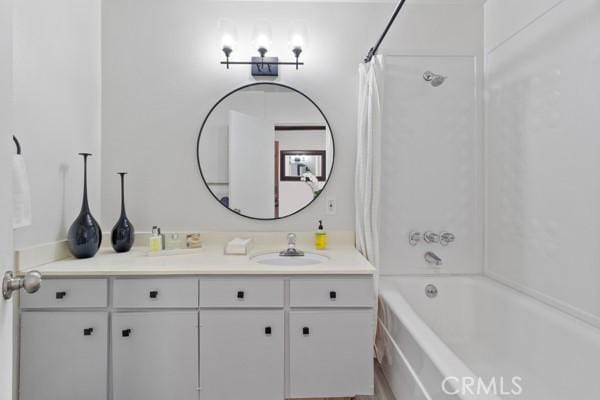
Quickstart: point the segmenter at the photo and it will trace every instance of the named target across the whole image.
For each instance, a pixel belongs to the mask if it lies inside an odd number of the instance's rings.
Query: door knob
[[[2,289],[3,297],[7,300],[11,298],[13,292],[22,288],[28,293],[34,293],[38,291],[41,285],[42,279],[41,273],[37,271],[31,271],[22,277],[15,277],[12,271],[7,271],[4,275],[2,283]]]

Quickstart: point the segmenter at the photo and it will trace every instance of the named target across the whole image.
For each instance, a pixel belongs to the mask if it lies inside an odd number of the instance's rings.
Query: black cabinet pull
[[[83,331],[84,336],[91,336],[93,333],[94,329],[92,328],[85,328]]]
[[[239,300],[243,300],[245,295],[244,291],[238,291],[237,293],[237,297]]]
[[[336,291],[330,291],[329,294],[329,296],[331,300],[335,300],[337,298],[337,294]]]
[[[266,326],[268,327],[265,327],[265,335],[271,335],[272,333],[272,328],[270,326]]]
[[[131,335],[131,331],[133,330],[130,329],[124,329],[126,330],[122,330],[122,337],[129,337]]]
[[[303,327],[302,331],[303,335],[308,336],[310,334],[310,330],[309,327]]]
[[[58,291],[60,292],[56,292],[55,297],[60,300],[64,298],[66,295],[67,294],[66,291]]]
[[[152,299],[156,299],[158,295],[158,291],[157,290],[153,290],[149,292],[149,297]]]

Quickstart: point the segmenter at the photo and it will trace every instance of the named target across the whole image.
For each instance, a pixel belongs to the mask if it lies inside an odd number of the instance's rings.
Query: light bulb
[[[260,49],[261,48],[268,49],[269,45],[269,38],[264,34],[260,34],[256,39],[256,43],[258,48]]]
[[[268,22],[264,21],[259,21],[255,24],[253,37],[256,48],[262,57],[264,57],[268,50],[271,44],[271,30],[270,26]]]
[[[219,20],[219,33],[220,39],[221,49],[225,54],[228,58],[231,53],[236,45],[236,38],[237,34],[235,26],[232,21],[225,19]]]
[[[226,48],[233,49],[233,48],[235,41],[232,35],[230,34],[225,34],[222,36],[221,43],[222,48]]]
[[[302,51],[306,50],[308,38],[308,35],[306,25],[301,21],[295,21],[290,25],[288,39],[288,44],[291,51],[298,57]]]
[[[292,48],[293,49],[302,49],[304,46],[304,41],[303,37],[299,34],[298,35],[297,33],[293,35],[290,41],[290,45]]]

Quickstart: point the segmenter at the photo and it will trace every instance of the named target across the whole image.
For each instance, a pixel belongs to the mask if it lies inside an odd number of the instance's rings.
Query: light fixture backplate
[[[278,66],[277,62],[279,61],[278,57],[252,57],[252,76],[263,76],[278,77]]]

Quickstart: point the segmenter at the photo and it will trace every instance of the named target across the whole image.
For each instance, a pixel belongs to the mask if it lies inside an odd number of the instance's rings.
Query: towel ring
[[[15,143],[17,151],[16,153],[17,155],[21,155],[21,146],[18,140],[14,134],[13,136],[13,140]]]

